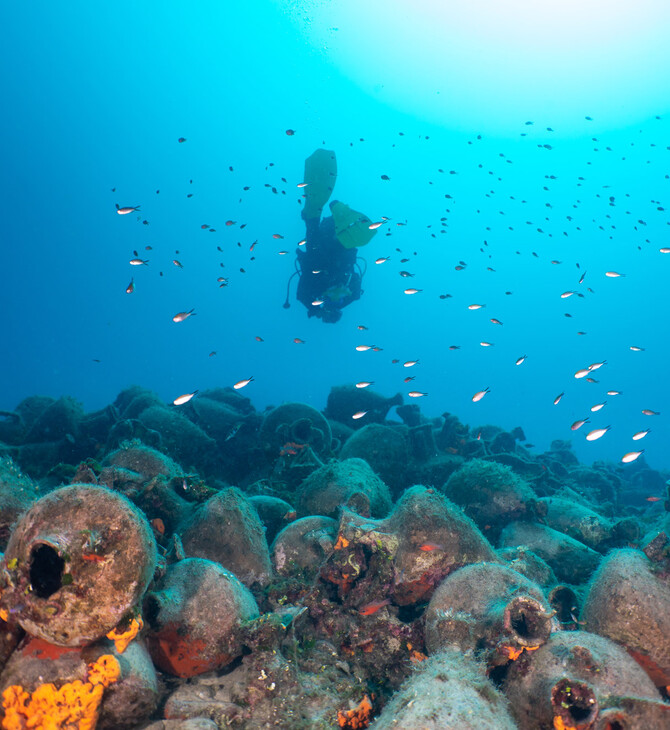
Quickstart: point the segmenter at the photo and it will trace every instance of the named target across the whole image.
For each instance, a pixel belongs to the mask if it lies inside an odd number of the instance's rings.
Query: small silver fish
[[[184,394],[174,399],[173,404],[176,405],[181,405],[187,403],[198,393],[198,389],[192,392],[193,393]]]
[[[611,426],[608,426],[604,428],[595,429],[589,432],[586,436],[586,440],[590,441],[594,441],[600,438],[611,429]]]
[[[472,400],[473,402],[477,402],[481,400],[486,394],[490,392],[490,390],[488,387],[483,390],[476,393],[472,396]]]
[[[172,319],[174,322],[179,323],[185,321],[189,317],[196,314],[195,310],[193,308],[187,312],[180,312],[175,315]]]
[[[234,390],[238,390],[244,387],[254,380],[253,376],[252,376],[248,378],[237,382],[233,385]]]
[[[140,206],[131,206],[121,207],[116,203],[116,210],[117,214],[122,215],[126,215],[140,210]]]

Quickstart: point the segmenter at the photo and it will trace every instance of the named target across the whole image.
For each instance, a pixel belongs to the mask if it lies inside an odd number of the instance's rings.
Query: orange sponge
[[[106,638],[114,642],[116,650],[119,654],[123,653],[134,638],[135,638],[144,626],[142,618],[138,614],[137,618],[133,618],[130,622],[127,629],[124,631],[117,626],[106,635]]]
[[[31,694],[18,685],[12,685],[3,692],[3,707],[5,715],[2,725],[3,730],[24,730],[28,728],[36,730],[57,730],[66,727],[76,730],[93,730],[97,722],[100,704],[106,687],[118,680],[121,670],[118,660],[112,655],[102,655],[92,664],[88,665],[88,677],[86,683],[78,680],[65,684],[59,689],[52,683],[42,684]]]
[[[344,730],[362,730],[368,727],[371,721],[372,711],[372,705],[369,697],[366,694],[363,699],[355,709],[344,711],[338,711],[338,725]]]

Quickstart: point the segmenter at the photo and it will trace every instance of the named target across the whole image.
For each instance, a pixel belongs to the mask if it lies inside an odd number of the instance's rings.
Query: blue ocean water
[[[665,43],[670,17],[663,4],[550,3],[545,17],[521,0],[508,5],[506,18],[482,0],[465,11],[453,3],[257,2],[246,3],[32,3],[4,9],[0,58],[4,73],[2,220],[4,328],[0,409],[12,410],[28,394],[73,395],[90,411],[110,403],[122,388],[140,383],[170,402],[181,394],[254,378],[244,390],[258,408],[296,399],[323,408],[331,386],[369,379],[380,394],[426,392],[417,401],[427,417],[454,412],[464,423],[521,427],[538,452],[555,439],[571,439],[581,461],[613,460],[642,447],[652,468],[668,468],[667,301],[670,190],[669,57]],[[304,225],[300,217],[304,159],[320,146],[337,152],[338,178],[334,196],[384,224],[360,254],[367,262],[362,298],[349,306],[335,326],[308,318],[291,285],[291,308],[282,307]],[[605,361],[589,381],[574,378],[575,371]],[[601,440],[586,442],[588,429],[612,426]],[[141,206],[138,215],[117,216],[115,206]],[[173,315],[193,308],[197,315],[175,324]],[[572,433],[570,424],[589,416],[591,423]],[[633,432],[653,429],[643,441],[631,441]],[[380,351],[356,352],[359,344],[375,345]],[[477,403],[471,397],[486,387],[491,391]],[[136,252],[148,265],[129,266]]]

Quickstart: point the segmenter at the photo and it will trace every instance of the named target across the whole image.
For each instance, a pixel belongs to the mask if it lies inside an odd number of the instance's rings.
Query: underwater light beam
[[[579,134],[586,114],[593,117],[597,126],[614,127],[632,123],[670,110],[670,78],[665,72],[670,66],[670,4],[661,0],[543,0],[470,0],[466,3],[449,0],[415,0],[412,4],[399,0],[333,0],[329,3],[283,0],[307,37],[347,76],[380,101],[421,118],[453,127],[486,129],[503,132],[534,116],[557,127],[556,133]]]

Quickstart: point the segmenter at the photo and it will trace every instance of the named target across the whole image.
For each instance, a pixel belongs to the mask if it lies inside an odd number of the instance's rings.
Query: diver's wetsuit
[[[306,237],[305,250],[298,249],[297,253],[300,275],[297,291],[297,299],[307,307],[309,317],[316,316],[332,322],[339,319],[341,309],[359,298],[361,294],[361,276],[354,270],[357,254],[356,249],[347,249],[336,239],[333,218],[328,217],[319,222],[319,218],[306,219]],[[321,300],[323,304],[317,307],[311,303]]]

